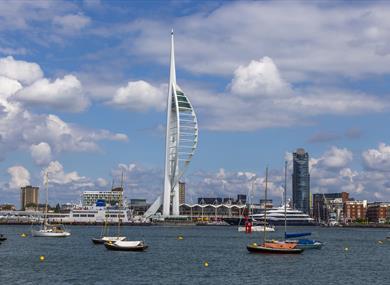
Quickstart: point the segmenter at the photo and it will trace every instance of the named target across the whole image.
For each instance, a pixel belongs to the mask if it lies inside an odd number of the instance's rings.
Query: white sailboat
[[[71,235],[71,233],[65,229],[64,225],[60,224],[49,224],[47,216],[48,208],[48,173],[47,171],[45,177],[46,199],[45,210],[43,223],[39,229],[31,229],[31,232],[32,236],[37,237],[67,237]]]
[[[262,223],[251,220],[246,217],[246,220],[245,225],[241,226],[239,224],[238,228],[238,232],[244,232],[248,233],[255,232],[265,232],[263,231],[270,232],[274,232],[276,228],[272,225],[265,224],[265,227],[264,224],[265,222]],[[252,197],[249,195],[253,195],[251,200],[253,200],[254,192],[254,186],[255,180],[252,181],[252,186],[251,191],[252,192],[248,193],[248,197]],[[253,215],[252,210],[253,205],[251,202],[249,205],[249,217]],[[264,206],[265,208],[266,206],[266,202]]]

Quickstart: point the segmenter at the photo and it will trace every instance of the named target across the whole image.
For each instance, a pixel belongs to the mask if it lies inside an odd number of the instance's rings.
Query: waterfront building
[[[312,215],[316,222],[325,222],[334,221],[339,223],[344,221],[343,211],[344,207],[344,203],[349,200],[349,193],[345,192],[339,193],[318,193],[312,195],[313,199],[312,198],[313,203],[312,208],[313,210]]]
[[[150,206],[150,204],[149,202],[148,204],[146,199],[130,199],[128,204],[129,208],[134,216],[139,216],[144,215],[144,214]]]
[[[180,215],[188,216],[194,219],[202,219],[206,218],[216,220],[225,218],[230,217],[243,217],[247,205],[229,204],[212,204],[214,203],[206,204],[199,204],[201,203],[194,204],[185,204],[187,203],[180,205]]]
[[[310,185],[309,162],[309,156],[307,152],[306,153],[304,149],[300,148],[295,152],[293,154],[293,168],[292,181],[293,203],[293,207],[307,214],[310,214]]]
[[[343,208],[344,216],[344,222],[346,223],[366,220],[367,202],[367,200],[363,200],[361,201],[346,201],[344,204],[344,210]]]
[[[198,198],[198,204],[204,205],[207,204],[211,204],[218,205],[223,204],[224,199],[220,197],[202,197]]]
[[[232,198],[212,197],[199,197],[198,200],[198,204],[204,205],[206,204],[223,205],[221,204],[226,205],[230,204],[233,205],[245,205],[246,203],[246,195],[242,194],[238,194],[237,197],[236,201]]]
[[[379,202],[375,202],[373,203],[369,203],[367,206],[367,211],[366,215],[369,222],[377,223],[381,223],[390,222],[390,203]]]
[[[186,187],[186,183],[184,182],[179,182],[179,205],[184,204],[185,202],[185,197]]]
[[[171,37],[170,74],[167,101],[167,112],[165,161],[164,184],[163,194],[153,203],[144,216],[149,217],[153,215],[162,207],[162,211],[163,217],[176,216],[180,215],[179,206],[179,181],[185,172],[191,161],[196,149],[198,142],[198,125],[196,115],[188,97],[176,82],[175,58],[174,51],[174,38],[172,30]]]
[[[114,188],[110,191],[84,191],[82,194],[82,204],[84,207],[89,206],[94,206],[98,200],[104,200],[107,204],[111,205],[115,205],[122,206],[123,204],[123,188],[121,187],[118,187]]]
[[[21,209],[24,210],[25,208],[29,206],[38,207],[39,199],[39,187],[34,187],[30,185],[23,187],[21,187]]]

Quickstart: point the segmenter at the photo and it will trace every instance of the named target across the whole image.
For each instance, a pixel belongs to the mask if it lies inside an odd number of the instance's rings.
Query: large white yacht
[[[294,209],[287,207],[286,211],[286,215],[287,225],[292,226],[297,226],[314,225],[314,219],[308,215],[299,210]],[[284,206],[279,207],[267,209],[267,224],[272,225],[284,225],[285,217],[285,210]],[[232,217],[230,218],[224,218],[224,221],[231,225],[244,225],[245,221],[244,217]],[[260,213],[257,213],[249,215],[249,219],[251,219],[255,225],[257,221],[258,222],[263,222],[264,218],[264,209],[259,209]]]
[[[290,208],[286,208],[286,215],[287,225],[294,225],[298,226],[303,225],[313,225],[315,220],[308,215],[299,210],[294,209]],[[284,225],[285,219],[285,210],[284,206],[280,207],[267,209],[267,222],[272,225]],[[249,216],[254,220],[259,221],[263,221],[264,217],[264,213],[260,213]]]

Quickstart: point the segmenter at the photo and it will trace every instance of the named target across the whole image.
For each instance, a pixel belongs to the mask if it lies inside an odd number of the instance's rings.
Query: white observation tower
[[[176,77],[174,47],[174,36],[172,29],[171,36],[170,75],[167,103],[166,143],[165,158],[164,188],[162,198],[160,196],[151,206],[146,212],[144,216],[149,217],[155,214],[162,204],[162,213],[164,217],[175,216],[179,216],[179,180],[183,175],[191,160],[197,146],[198,138],[198,125],[196,115],[188,98],[177,84]]]

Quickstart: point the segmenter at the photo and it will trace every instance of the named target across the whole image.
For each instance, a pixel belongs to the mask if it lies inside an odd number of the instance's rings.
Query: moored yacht
[[[314,219],[308,215],[299,210],[288,208],[286,210],[286,217],[287,225],[291,226],[314,225]],[[267,220],[269,224],[274,225],[284,225],[285,219],[285,211],[284,206],[276,208],[267,209]],[[264,221],[264,213],[260,213],[258,214],[253,214],[252,219],[259,221]]]
[[[314,219],[309,216],[301,211],[287,207],[286,212],[286,218],[288,226],[305,226],[314,225]],[[284,225],[285,217],[284,206],[268,209],[267,210],[267,221],[269,225],[279,226]],[[245,225],[245,219],[241,217],[232,217],[230,218],[224,218],[224,221],[231,225]],[[249,214],[249,219],[253,222],[263,222],[264,218],[264,214],[262,209],[262,212],[250,215]]]

